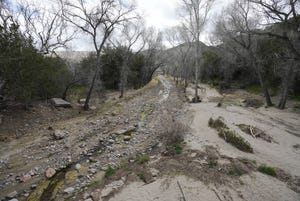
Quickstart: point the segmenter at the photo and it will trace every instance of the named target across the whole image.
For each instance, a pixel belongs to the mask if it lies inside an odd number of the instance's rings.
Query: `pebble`
[[[11,199],[17,196],[17,191],[12,191],[14,192],[9,193],[6,197],[10,199]]]
[[[67,194],[70,194],[74,192],[75,190],[75,188],[71,187],[67,187],[69,188],[66,188],[63,192]]]
[[[54,176],[56,174],[56,170],[52,168],[48,168],[45,173],[46,178],[50,178]]]
[[[79,171],[81,168],[81,166],[78,162],[75,166],[75,169]]]

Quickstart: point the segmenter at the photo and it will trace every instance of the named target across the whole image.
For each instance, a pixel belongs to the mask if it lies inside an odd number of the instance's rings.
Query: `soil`
[[[264,200],[268,201],[283,200],[300,200],[300,194],[300,131],[300,112],[294,109],[280,110],[273,108],[257,107],[259,108],[245,107],[243,100],[250,98],[263,100],[262,96],[254,96],[243,91],[235,91],[222,94],[207,85],[201,85],[200,97],[203,102],[195,104],[186,103],[182,89],[176,87],[174,82],[169,78],[160,75],[148,85],[138,91],[129,91],[124,99],[118,99],[118,93],[108,93],[106,101],[102,103],[94,102],[97,109],[88,112],[82,111],[78,105],[70,109],[56,109],[44,103],[37,104],[28,112],[24,112],[18,115],[16,111],[8,110],[3,115],[0,134],[3,140],[0,144],[0,200],[10,200],[7,195],[16,190],[18,200],[45,200],[45,196],[52,200],[108,200],[115,201],[130,200],[134,201],[141,200],[207,200],[217,201],[242,200]],[[208,126],[208,121],[211,117],[215,119],[221,116],[227,127],[250,143],[255,153],[242,152],[219,137],[217,131]],[[177,123],[186,125],[187,129],[184,136],[184,141],[167,145],[169,134]],[[273,177],[256,171],[261,164],[275,168],[277,175]],[[58,172],[50,179],[45,178],[45,171],[49,166]],[[56,129],[64,133],[63,139],[56,140],[51,136]],[[193,92],[192,86],[187,91],[186,96],[191,96]],[[252,131],[261,136],[253,137]],[[19,130],[23,131],[16,136],[15,132]]]

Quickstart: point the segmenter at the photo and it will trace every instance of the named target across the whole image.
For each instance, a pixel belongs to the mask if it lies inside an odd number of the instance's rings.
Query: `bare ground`
[[[69,111],[74,117],[67,115],[59,121],[45,121],[27,131],[25,136],[15,140],[1,143],[0,186],[0,199],[6,200],[5,196],[16,189],[18,200],[104,200],[121,201],[130,200],[134,201],[143,200],[184,200],[214,200],[218,201],[241,200],[264,200],[268,201],[283,200],[300,200],[300,113],[290,109],[284,111],[273,108],[247,108],[242,105],[242,100],[253,95],[241,91],[221,95],[215,90],[206,85],[201,86],[207,89],[201,93],[202,103],[194,104],[182,103],[184,98],[170,79],[161,76],[144,89],[129,94],[125,100],[118,100],[112,95],[106,103],[102,104],[100,109],[88,113],[78,114],[78,110]],[[250,143],[255,153],[246,153],[239,150],[218,137],[217,131],[207,125],[210,117],[216,118],[220,116],[223,118],[227,126]],[[182,152],[177,154],[166,154],[166,150],[161,137],[167,127],[173,125],[173,122],[183,122],[190,127],[185,139]],[[239,128],[240,124],[248,125],[272,138],[271,142],[245,133]],[[114,133],[119,130],[133,126],[137,127],[129,141],[123,141],[123,135],[119,136]],[[263,174],[257,171],[257,167],[263,164],[273,167],[277,173],[276,177]],[[54,129],[58,129],[68,132],[64,139],[56,141],[51,138],[52,131],[49,126]],[[54,167],[58,173],[49,180],[45,180],[44,173],[47,167]],[[17,180],[33,170],[37,170],[27,181],[21,182]],[[111,176],[103,177],[110,165],[115,171]],[[70,187],[74,189],[69,193],[64,191]],[[186,95],[192,94],[193,90],[189,88]],[[76,164],[82,165],[79,169],[75,169]],[[221,108],[216,106],[222,100]],[[37,187],[32,188],[32,184],[38,184]],[[147,160],[140,162],[144,156]],[[259,95],[254,98],[263,99]]]

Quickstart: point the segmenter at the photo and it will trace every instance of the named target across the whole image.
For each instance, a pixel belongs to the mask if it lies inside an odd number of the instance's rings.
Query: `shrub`
[[[258,167],[257,170],[262,173],[275,177],[276,177],[276,172],[274,168],[264,165],[262,165]]]
[[[181,144],[184,140],[184,136],[186,132],[187,128],[184,124],[178,122],[174,122],[169,125],[169,126],[163,134],[164,142],[166,146],[175,146]]]
[[[209,119],[208,123],[209,127],[215,128],[216,130],[220,131],[222,129],[228,129],[228,128],[224,122],[223,123],[222,117],[219,117],[215,120],[212,118]]]
[[[250,144],[249,142],[248,142],[243,138],[232,131],[225,129],[222,130],[217,134],[227,142],[231,144],[240,150],[246,152],[253,153],[253,149]]]

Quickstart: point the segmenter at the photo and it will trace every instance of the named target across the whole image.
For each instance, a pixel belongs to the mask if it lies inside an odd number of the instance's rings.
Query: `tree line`
[[[23,0],[17,1],[18,5],[11,5],[7,0],[1,0],[0,11],[0,35],[1,39],[0,62],[0,94],[2,99],[8,99],[23,102],[27,108],[32,100],[43,99],[54,97],[66,98],[70,89],[76,85],[81,85],[87,88],[87,94],[84,109],[89,109],[89,103],[97,83],[108,89],[120,89],[120,98],[123,98],[126,88],[138,88],[150,81],[154,72],[162,64],[156,62],[156,57],[160,53],[162,46],[161,34],[153,28],[145,28],[143,18],[137,14],[134,2],[111,0],[102,0],[94,4],[81,0],[70,1],[64,0],[58,0],[46,7]],[[69,43],[81,34],[88,36],[94,50],[89,57],[82,60],[79,64],[75,65],[59,57],[57,51],[67,47]]]
[[[223,10],[218,19],[214,19],[215,30],[210,36],[212,46],[206,46],[199,39],[204,29],[205,25],[213,20],[210,16],[211,10],[215,3],[215,0],[182,0],[182,13],[181,25],[171,28],[166,33],[169,44],[175,49],[169,54],[173,55],[166,70],[174,76],[183,78],[185,82],[193,80],[195,83],[195,101],[198,101],[198,80],[209,82],[222,88],[227,88],[233,85],[239,85],[239,89],[255,84],[259,85],[265,98],[266,105],[271,106],[274,104],[271,96],[270,90],[274,91],[279,90],[280,98],[277,107],[284,110],[289,95],[300,95],[299,87],[300,51],[300,3],[296,0],[235,0]]]

